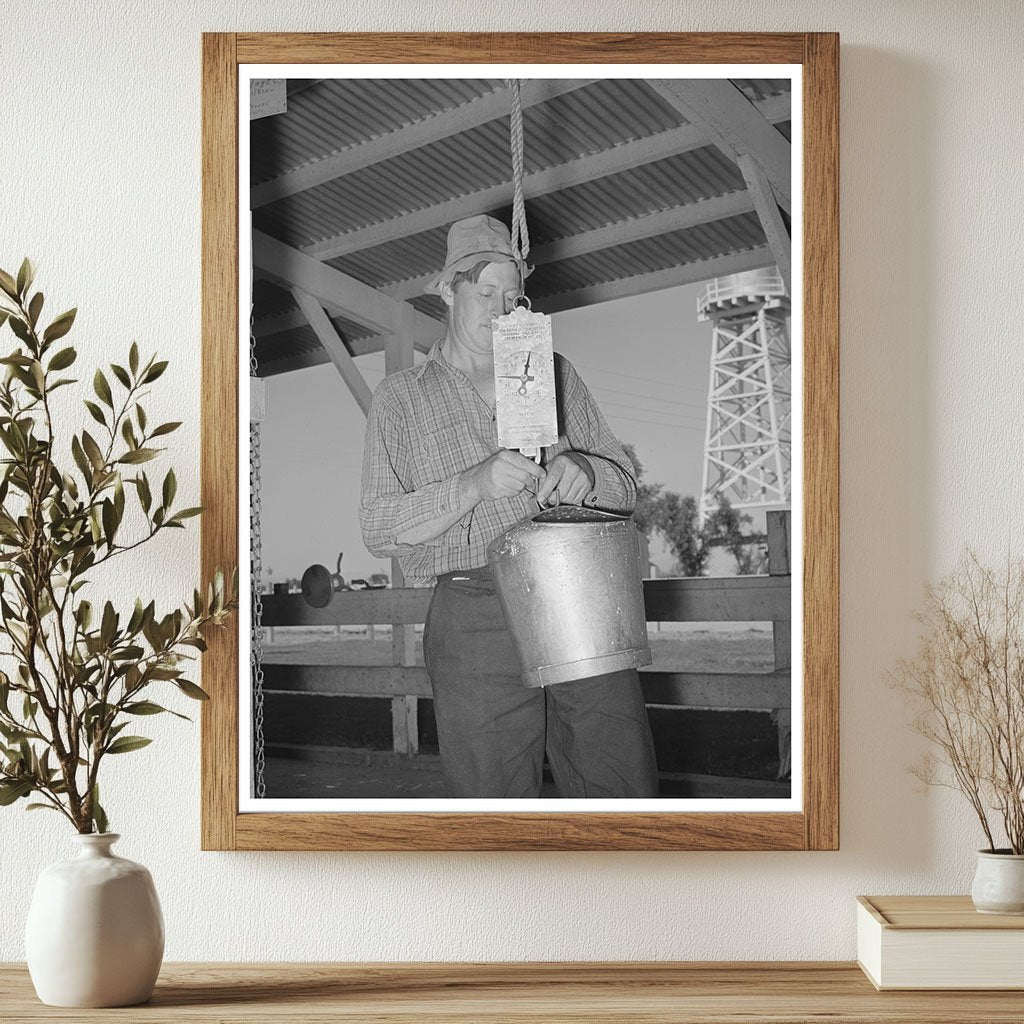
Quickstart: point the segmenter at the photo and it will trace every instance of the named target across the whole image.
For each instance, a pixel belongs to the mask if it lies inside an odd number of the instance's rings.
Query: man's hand
[[[490,499],[512,497],[527,488],[533,489],[535,482],[544,478],[544,471],[530,459],[515,451],[502,449],[468,470],[465,479],[468,492],[474,503],[484,499]]]
[[[594,488],[595,479],[593,470],[586,458],[575,453],[563,453],[556,456],[548,465],[541,485],[537,493],[537,500],[542,507],[559,503],[581,505]]]

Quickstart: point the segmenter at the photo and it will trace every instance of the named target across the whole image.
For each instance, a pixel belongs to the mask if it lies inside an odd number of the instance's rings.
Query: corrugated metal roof
[[[507,86],[497,79],[347,79],[320,81],[290,95],[288,112],[252,122],[251,179],[254,185],[284,177],[283,197],[260,205],[253,213],[254,228],[299,250],[316,252],[329,266],[375,288],[385,289],[436,271],[443,262],[448,223],[476,212],[510,219],[508,116],[501,101]],[[530,280],[530,294],[540,299],[765,246],[765,235],[756,214],[749,211],[672,230],[657,225],[657,217],[746,189],[737,166],[643,79],[605,79],[550,96],[524,108],[524,172],[539,175],[543,182],[525,195],[533,248],[604,229],[596,250],[540,264]],[[318,342],[296,313],[290,292],[258,279],[254,297],[261,361],[271,370],[272,357],[318,350]],[[784,138],[789,137],[788,79],[738,79],[733,84],[774,123]],[[323,169],[371,147],[431,130],[439,113],[448,133],[326,180]],[[468,103],[475,112],[482,105],[501,114],[460,131],[457,111]],[[443,317],[443,304],[429,296],[410,296],[411,288],[403,292],[418,310]],[[348,340],[372,338],[370,330],[338,317],[334,323]],[[653,227],[644,221],[646,237],[633,238],[628,225],[653,215]],[[287,175],[297,169],[308,176],[293,186]]]

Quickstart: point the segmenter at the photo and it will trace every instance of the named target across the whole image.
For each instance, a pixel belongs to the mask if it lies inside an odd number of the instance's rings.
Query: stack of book
[[[859,896],[857,912],[858,963],[877,989],[1024,989],[1024,916],[979,914],[968,896]]]

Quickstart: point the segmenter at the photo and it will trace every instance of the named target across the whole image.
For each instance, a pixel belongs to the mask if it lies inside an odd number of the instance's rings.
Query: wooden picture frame
[[[202,295],[203,383],[201,462],[202,484],[202,572],[207,579],[215,567],[238,564],[238,320],[239,314],[238,67],[244,64],[320,63],[329,64],[684,64],[802,64],[803,128],[803,709],[802,808],[799,812],[601,813],[434,813],[239,812],[239,748],[238,637],[230,632],[214,637],[204,658],[203,685],[212,695],[202,714],[202,848],[218,850],[834,850],[839,843],[838,356],[838,35],[829,33],[594,34],[274,34],[204,33],[202,44]]]

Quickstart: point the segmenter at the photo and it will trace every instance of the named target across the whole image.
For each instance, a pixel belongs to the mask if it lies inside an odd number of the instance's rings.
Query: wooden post
[[[769,511],[766,516],[767,520],[769,576],[790,576],[790,535],[791,511]],[[791,776],[791,708],[776,708],[772,714],[777,726],[779,758],[779,769],[777,778],[781,781]],[[791,621],[773,621],[774,666],[776,670],[791,669]]]
[[[398,754],[411,755],[418,753],[418,699],[414,696],[405,695],[392,697],[393,750]],[[415,308],[405,302],[402,309],[400,331],[385,336],[385,376],[413,366]],[[415,626],[392,622],[392,664],[409,667],[415,665]],[[404,579],[397,557],[391,560],[392,578],[392,588],[404,586]]]

